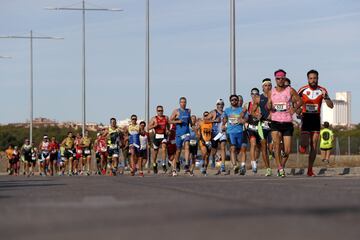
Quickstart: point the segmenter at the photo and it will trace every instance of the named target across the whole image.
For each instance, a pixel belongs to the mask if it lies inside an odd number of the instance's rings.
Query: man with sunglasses
[[[157,174],[158,172],[157,158],[160,146],[162,151],[161,158],[162,168],[165,174],[167,170],[166,162],[166,158],[167,138],[167,134],[169,130],[169,121],[168,117],[164,114],[163,106],[160,105],[156,107],[157,115],[153,117],[150,121],[148,130],[154,129],[153,147],[152,150],[152,161],[154,174]]]
[[[119,157],[121,141],[121,132],[120,128],[118,128],[116,119],[111,117],[110,121],[110,125],[105,134],[106,138],[107,138],[108,152],[108,158],[109,164],[111,161],[111,166],[110,164],[111,170],[110,175],[112,176],[116,176],[117,172],[117,168],[119,163]]]
[[[271,124],[272,136],[274,145],[275,153],[275,158],[278,169],[278,176],[285,177],[285,173],[284,169],[290,153],[291,149],[291,142],[294,128],[292,122],[293,118],[293,114],[301,107],[302,101],[300,97],[294,89],[285,85],[286,73],[284,70],[280,69],[274,72],[274,74],[276,81],[276,88],[271,90],[268,94],[268,107],[271,111]],[[281,157],[281,139],[283,139],[284,149],[284,153]]]
[[[245,122],[244,116],[245,114],[242,107],[239,107],[239,97],[233,93],[229,98],[231,106],[225,109],[224,113],[223,124],[229,137],[230,147],[230,155],[231,161],[233,165],[234,170],[234,174],[238,174],[239,170],[238,161],[238,157],[240,149],[242,145],[243,137],[243,125]]]
[[[193,175],[193,171],[195,166],[193,163],[190,170],[189,151],[190,132],[191,116],[191,110],[186,107],[187,101],[185,97],[181,97],[179,100],[180,107],[174,110],[170,118],[170,124],[176,124],[176,146],[177,148],[174,160],[172,166],[173,166],[172,175],[177,177],[177,171],[175,167],[177,162],[179,162],[180,155],[183,147],[184,147],[185,152],[184,156],[185,160],[185,171],[190,173],[190,175]]]
[[[310,70],[307,74],[308,81],[308,85],[301,87],[298,92],[302,99],[303,103],[301,114],[301,134],[299,151],[302,153],[306,153],[306,148],[310,145],[307,176],[316,176],[313,172],[313,165],[316,158],[317,151],[320,131],[321,125],[321,121],[320,117],[321,113],[321,107],[323,100],[329,108],[333,108],[333,103],[330,98],[326,89],[318,85],[318,81],[319,73],[315,70]]]
[[[218,175],[222,173],[226,173],[225,165],[226,151],[226,134],[222,129],[222,122],[224,111],[224,102],[221,98],[216,101],[216,109],[212,110],[205,119],[212,123],[212,136],[211,144],[212,142],[212,147],[210,155],[211,159],[211,167],[215,167],[215,157],[218,150],[218,147],[220,143],[221,166],[221,167],[217,174]]]

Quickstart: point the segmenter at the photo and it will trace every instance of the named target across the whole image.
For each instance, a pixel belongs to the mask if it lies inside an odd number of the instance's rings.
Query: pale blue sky
[[[237,92],[249,100],[249,92],[252,87],[260,87],[261,79],[271,77],[274,70],[281,68],[286,70],[296,89],[306,84],[306,72],[314,67],[320,72],[320,83],[328,89],[332,97],[336,91],[351,91],[353,99],[353,122],[360,123],[360,115],[356,108],[360,103],[359,93],[360,87],[360,0],[237,0]],[[156,105],[163,104],[168,115],[176,107],[180,96],[188,97],[188,106],[198,115],[213,108],[218,97],[228,99],[229,87],[229,0],[151,0],[151,116]],[[92,0],[88,3],[108,7],[121,7],[125,12],[91,12],[87,14],[87,121],[107,123],[112,115],[122,120],[134,113],[144,117],[144,53],[145,39],[144,0]],[[81,121],[81,12],[47,11],[42,8],[49,6],[65,6],[76,4],[80,0],[0,0],[0,35],[26,35],[32,28],[36,35],[47,35],[65,37],[64,41],[34,40],[34,94],[35,102],[34,115],[64,121]],[[13,59],[0,59],[0,82],[2,109],[0,116],[0,123],[22,122],[28,119],[29,85],[29,40],[0,39],[0,55],[11,55]]]

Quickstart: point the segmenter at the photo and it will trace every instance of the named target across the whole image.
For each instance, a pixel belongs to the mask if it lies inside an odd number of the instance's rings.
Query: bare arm
[[[295,89],[291,88],[290,92],[291,94],[291,99],[293,103],[293,109],[290,111],[293,113],[297,112],[297,111],[303,104],[303,102],[301,98]]]
[[[169,122],[171,124],[181,124],[182,121],[180,120],[176,120],[179,114],[178,110],[176,109],[175,109],[170,117]]]

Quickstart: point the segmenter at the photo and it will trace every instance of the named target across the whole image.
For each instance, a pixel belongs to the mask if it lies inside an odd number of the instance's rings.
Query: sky
[[[236,0],[236,44],[237,92],[249,101],[251,87],[261,88],[262,78],[272,77],[275,70],[281,68],[286,70],[294,88],[298,89],[307,83],[306,74],[309,69],[319,70],[319,84],[328,89],[332,98],[337,91],[352,91],[352,123],[360,123],[360,113],[354,109],[360,102],[360,44],[360,1],[356,0]],[[189,106],[194,114],[201,115],[203,111],[213,109],[218,98],[225,98],[227,106],[230,89],[229,12],[229,0],[150,0],[150,27],[151,35],[150,58],[150,115],[154,115],[156,105],[164,105],[165,113],[170,115],[173,109],[178,107],[179,96],[187,96]],[[86,12],[86,64],[87,122],[108,123],[110,117],[125,119],[135,114],[144,119],[145,112],[145,0],[88,0],[88,7],[110,7],[123,8],[123,12]],[[11,35],[28,36],[31,29],[35,36],[61,36],[65,40],[34,40],[34,117],[44,117],[61,121],[81,121],[81,94],[82,66],[81,11],[52,11],[43,9],[49,7],[81,6],[80,0],[0,0],[0,36]],[[30,48],[29,39],[0,39],[0,55],[12,56],[11,59],[0,58],[0,94],[1,106],[0,123],[24,122],[29,119],[29,98]]]

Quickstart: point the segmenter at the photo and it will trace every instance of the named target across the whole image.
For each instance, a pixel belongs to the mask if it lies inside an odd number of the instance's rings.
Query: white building
[[[322,112],[321,116],[322,122],[326,121],[330,123],[331,125],[336,126],[340,125],[341,126],[350,126],[351,122],[351,92],[337,92],[334,100],[333,98],[334,107],[335,108],[331,109],[323,102],[322,107]]]

